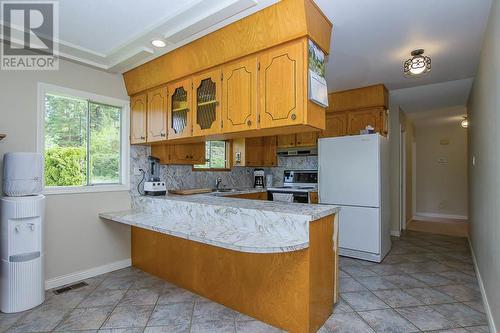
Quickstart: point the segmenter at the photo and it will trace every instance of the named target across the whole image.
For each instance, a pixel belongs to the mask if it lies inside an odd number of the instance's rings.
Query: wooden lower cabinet
[[[256,200],[267,200],[267,192],[263,191],[263,192],[250,193],[242,194],[230,195],[226,197],[237,198],[247,199]]]
[[[331,215],[309,223],[309,244],[307,248],[297,251],[273,253],[253,253],[231,250],[136,227],[131,227],[131,254],[133,266],[183,288],[247,315],[292,333],[315,333],[332,314],[334,301],[336,302],[338,288],[337,217]]]
[[[232,165],[235,166],[260,167],[275,167],[277,164],[277,155],[276,136],[270,136],[268,137],[248,138],[234,139],[232,142]]]
[[[188,164],[186,165],[205,164],[205,157],[206,153],[205,149],[205,145],[204,141],[199,143],[186,144],[164,145],[153,145],[151,149],[151,154],[156,157],[160,159],[160,164]]]
[[[312,204],[318,204],[319,202],[318,192],[309,192],[309,203]]]

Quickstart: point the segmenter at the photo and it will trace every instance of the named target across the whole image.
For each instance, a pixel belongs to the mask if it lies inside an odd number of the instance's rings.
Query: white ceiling
[[[131,0],[65,0],[59,2],[59,54],[64,58],[112,72],[124,72],[141,64],[153,59],[250,14],[260,10],[278,1],[273,0]],[[152,39],[162,39],[167,42],[166,48],[156,48],[151,45]]]
[[[395,99],[408,112],[412,112],[458,105],[464,105],[478,64],[480,50],[492,0],[314,0],[334,24],[334,28],[327,71],[328,91],[334,91],[381,83],[386,85]],[[65,58],[112,72],[123,72],[188,43],[193,40],[272,4],[279,0],[84,0],[60,0],[60,53]],[[432,58],[432,71],[424,77],[406,78],[402,76],[402,62],[409,57],[410,51],[417,48],[425,48],[425,54]],[[160,49],[154,48],[150,42],[158,37],[167,41],[167,47]]]

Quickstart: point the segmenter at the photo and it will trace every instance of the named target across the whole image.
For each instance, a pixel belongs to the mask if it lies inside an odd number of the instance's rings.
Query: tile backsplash
[[[253,187],[253,172],[254,168],[246,167],[235,167],[230,171],[215,172],[211,171],[193,171],[191,166],[187,165],[160,165],[160,175],[161,179],[166,181],[167,189],[184,189],[195,188],[214,187],[216,178],[220,176],[222,179],[222,185],[226,187]],[[272,168],[265,168],[266,173],[273,173],[273,186],[281,186],[283,183],[283,174],[284,170],[316,170],[318,166],[318,161],[317,156],[299,156],[295,157],[278,157],[278,167]],[[138,195],[137,186],[143,176],[134,175],[134,169],[141,168],[145,170],[149,170],[149,165],[147,159],[151,152],[150,147],[146,146],[131,146],[130,151],[131,157],[130,174],[131,194]]]

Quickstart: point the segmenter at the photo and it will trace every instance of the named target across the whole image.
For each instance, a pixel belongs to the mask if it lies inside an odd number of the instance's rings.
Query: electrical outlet
[[[143,169],[140,168],[134,168],[133,171],[134,175],[137,176],[141,176],[142,174],[141,170]]]

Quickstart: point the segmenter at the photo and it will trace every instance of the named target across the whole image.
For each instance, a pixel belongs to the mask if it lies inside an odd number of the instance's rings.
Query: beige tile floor
[[[476,277],[466,239],[411,231],[400,238],[393,240],[393,248],[382,264],[378,264],[341,257],[340,300],[335,307],[334,313],[320,330],[321,333],[338,332],[489,332]],[[47,291],[47,299],[44,304],[32,310],[16,314],[0,314],[0,332],[104,332],[108,333],[211,332],[254,333],[281,332],[275,328],[191,293],[134,268],[128,268],[85,280],[88,286],[56,296],[52,291]]]

